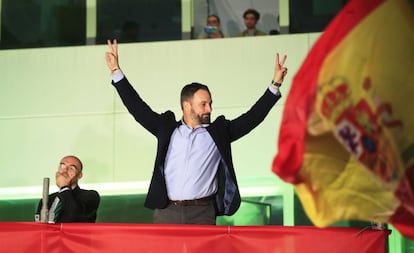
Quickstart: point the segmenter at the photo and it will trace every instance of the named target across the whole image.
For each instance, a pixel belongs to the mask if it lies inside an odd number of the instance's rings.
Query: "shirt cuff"
[[[112,75],[112,79],[114,83],[116,83],[123,79],[124,78],[124,74],[120,71],[118,71]]]
[[[278,95],[281,96],[280,90],[274,87],[272,86],[274,85],[270,85],[269,87],[269,91],[273,93],[274,95]]]

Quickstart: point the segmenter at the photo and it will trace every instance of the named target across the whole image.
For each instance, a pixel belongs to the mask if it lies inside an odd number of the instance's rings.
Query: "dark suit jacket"
[[[57,195],[62,203],[62,210],[56,221],[57,223],[66,222],[96,222],[97,211],[100,201],[100,196],[96,191],[92,190],[85,190],[78,187],[80,186],[76,186],[73,190],[67,190],[60,193],[56,192],[49,195],[48,202],[48,210],[50,208]],[[40,214],[41,209],[42,205],[42,198],[39,202],[36,214]]]
[[[267,89],[255,104],[245,113],[233,120],[227,120],[224,116],[220,116],[206,128],[214,141],[223,159],[218,170],[218,178],[219,186],[215,201],[216,211],[216,215],[231,215],[235,213],[239,207],[241,201],[232,160],[231,143],[248,133],[263,121],[270,110],[281,96],[273,94]],[[114,85],[118,92],[122,101],[135,120],[156,137],[158,141],[156,158],[152,177],[145,203],[145,206],[152,209],[156,208],[161,209],[165,208],[169,203],[164,174],[164,163],[171,136],[176,127],[182,122],[177,121],[173,112],[169,111],[160,114],[153,111],[141,98],[125,77]]]

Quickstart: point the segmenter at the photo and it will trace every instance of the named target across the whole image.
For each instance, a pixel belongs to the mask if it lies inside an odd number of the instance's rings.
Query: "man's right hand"
[[[108,38],[107,43],[109,48],[109,52],[106,52],[106,59],[107,65],[111,72],[114,72],[120,69],[118,59],[118,51],[117,40],[115,39],[113,40],[113,44]]]
[[[66,172],[58,171],[57,171],[55,176],[56,180],[56,185],[57,185],[59,189],[65,186],[72,186],[72,180],[74,177],[74,175],[71,175]]]

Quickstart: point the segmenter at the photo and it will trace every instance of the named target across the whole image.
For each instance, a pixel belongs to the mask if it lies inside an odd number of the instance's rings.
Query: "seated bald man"
[[[48,209],[49,211],[47,219],[49,223],[76,222],[96,222],[97,211],[100,201],[100,197],[97,191],[93,190],[87,190],[79,188],[78,181],[83,177],[83,165],[78,157],[70,155],[62,158],[55,176],[57,185],[59,189],[59,191],[49,195],[48,200]],[[40,199],[37,210],[36,215],[39,215],[42,207],[42,201]]]

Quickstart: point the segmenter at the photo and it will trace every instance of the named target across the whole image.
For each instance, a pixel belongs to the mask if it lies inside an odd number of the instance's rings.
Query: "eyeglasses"
[[[69,165],[62,163],[60,163],[59,168],[60,169],[68,169],[72,170],[76,172],[79,170],[75,165]]]

